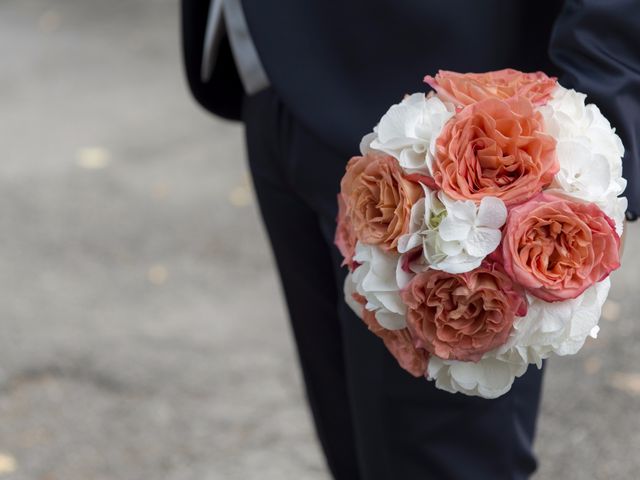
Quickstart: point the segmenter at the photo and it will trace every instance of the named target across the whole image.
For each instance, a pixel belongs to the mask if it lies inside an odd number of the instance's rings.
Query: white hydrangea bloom
[[[454,105],[444,103],[436,96],[427,98],[424,93],[415,93],[406,97],[398,104],[393,105],[383,116],[374,131],[377,136],[370,143],[370,147],[384,152],[396,158],[401,166],[410,172],[416,172],[429,173],[435,150],[436,141],[444,125],[454,114]]]
[[[485,357],[478,362],[464,362],[452,360],[443,360],[434,356],[430,356],[428,366],[428,378],[434,380],[437,388],[453,393],[458,392],[473,396],[479,396],[490,399],[496,398],[508,392],[516,378],[522,376],[528,368],[528,364],[521,361],[512,363],[489,357]]]
[[[357,242],[355,251],[354,260],[361,264],[352,273],[351,277],[355,287],[355,291],[364,297],[367,301],[365,308],[375,312],[376,319],[382,327],[391,330],[406,328],[406,308],[400,296],[400,289],[397,277],[399,256],[387,253],[378,247]]]
[[[484,197],[479,206],[471,201],[454,201],[441,192],[432,192],[424,186],[425,196],[412,207],[409,232],[399,239],[398,247],[399,253],[405,253],[418,246],[422,246],[424,259],[411,267],[420,272],[428,267],[450,273],[461,273],[470,271],[478,267],[486,256],[496,249],[501,239],[501,228],[507,217],[507,209],[502,200],[492,197]]]
[[[545,130],[557,140],[557,152],[560,170],[556,175],[551,189],[559,189],[576,198],[595,203],[609,216],[615,221],[618,234],[622,234],[627,200],[623,197],[618,198],[626,187],[626,181],[622,176],[622,157],[624,153],[622,142],[609,122],[594,104],[585,104],[586,95],[558,86],[547,104],[539,108],[544,118]]]
[[[529,307],[527,315],[515,319],[513,331],[507,343],[496,351],[497,357],[509,361],[521,360],[528,363],[534,363],[540,366],[543,360],[553,354],[562,356],[575,354],[580,350],[589,336],[596,338],[599,329],[598,325],[603,305],[606,300],[610,287],[610,279],[606,278],[588,289],[576,298],[559,302],[547,302],[531,296],[528,297]]]

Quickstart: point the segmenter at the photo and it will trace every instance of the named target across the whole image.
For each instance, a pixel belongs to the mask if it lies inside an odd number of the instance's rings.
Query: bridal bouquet
[[[627,183],[622,176],[623,144],[597,106],[585,103],[585,95],[563,87],[543,73],[524,73],[510,69],[480,74],[462,74],[443,70],[424,79],[436,92],[411,94],[389,109],[361,143],[361,154],[348,161],[338,197],[339,211],[335,241],[349,270],[344,288],[347,302],[402,366],[415,377],[424,376],[442,390],[492,398],[505,394],[532,363],[540,367],[548,356],[576,354],[589,336],[596,338],[601,310],[610,289],[609,274],[620,266],[620,241],[627,202],[621,195]]]

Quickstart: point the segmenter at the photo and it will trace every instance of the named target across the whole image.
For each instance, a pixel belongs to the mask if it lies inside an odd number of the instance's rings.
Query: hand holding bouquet
[[[439,389],[492,398],[505,394],[532,363],[541,368],[542,360],[552,355],[576,354],[588,336],[596,338],[601,309],[609,291],[609,274],[620,266],[619,248],[627,203],[621,195],[627,183],[622,176],[622,143],[596,105],[586,103],[583,94],[564,88],[543,73],[524,73],[509,69],[481,74],[462,74],[444,71],[424,79],[436,92],[416,93],[393,105],[361,143],[361,155],[350,160],[341,184],[336,242],[350,271],[344,286],[347,302],[409,373],[433,380]]]

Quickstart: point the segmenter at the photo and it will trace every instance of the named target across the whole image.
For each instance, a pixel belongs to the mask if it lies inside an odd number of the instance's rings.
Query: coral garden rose
[[[616,232],[614,221],[603,213],[595,204],[572,200],[547,193],[542,193],[526,203],[513,208],[508,217],[501,252],[506,272],[533,295],[548,302],[565,300],[575,298],[589,287],[602,280],[620,266],[620,238]]]
[[[364,243],[378,246],[384,250],[390,251],[396,248],[399,237],[408,231],[411,208],[424,194],[420,185],[408,179],[404,174],[396,159],[387,155],[369,153],[365,155],[353,157],[347,165],[345,174],[341,182],[341,194],[346,206],[345,213],[349,218],[357,239]]]
[[[453,274],[431,269],[416,275],[402,293],[402,297],[407,306],[407,324],[417,346],[425,349],[438,357],[446,360],[479,361],[483,354],[505,343],[509,336],[515,317],[525,315],[527,310],[527,302],[523,291],[495,264],[486,262],[477,269],[463,274]]]
[[[447,123],[437,141],[436,154],[432,167],[435,182],[445,193],[454,199],[479,201],[486,196],[492,196],[500,199],[508,206],[523,202],[534,196],[551,183],[559,168],[555,150],[556,142],[552,137],[543,133],[542,115],[535,111],[530,101],[521,97],[508,100],[487,99],[464,108]]]
[[[429,356],[427,351],[421,348],[415,346],[411,336],[407,328],[396,330],[388,330],[382,327],[376,319],[375,313],[364,308],[366,302],[365,298],[354,292],[353,297],[355,301],[363,306],[362,311],[362,318],[368,329],[381,338],[386,347],[398,362],[401,367],[416,377],[420,377],[425,375],[427,369]]]
[[[482,73],[460,73],[440,70],[435,77],[426,76],[424,81],[432,87],[443,101],[448,101],[460,106],[466,106],[488,98],[494,98],[504,100],[520,96],[528,99],[535,105],[545,104],[551,97],[552,93],[557,86],[556,79],[548,76],[542,72],[525,73],[512,69],[504,69],[497,71]]]
[[[344,266],[348,266],[350,270],[356,269],[357,263],[353,259],[357,240],[351,224],[351,222],[347,215],[345,202],[341,194],[338,194],[338,207],[337,226],[335,234],[334,242],[344,259],[341,265]]]

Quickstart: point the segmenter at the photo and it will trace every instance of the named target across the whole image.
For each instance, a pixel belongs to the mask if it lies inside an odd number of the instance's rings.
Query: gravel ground
[[[193,104],[182,81],[175,0],[6,0],[0,3],[0,149],[0,250],[0,478],[15,480],[288,480],[328,479],[310,424],[275,273],[247,178],[240,127],[210,118]],[[615,275],[613,292],[605,310],[601,338],[574,358],[550,361],[537,445],[542,465],[536,479],[633,479],[640,467],[640,352],[635,343],[640,337],[638,281],[640,225],[630,227],[624,268]]]

